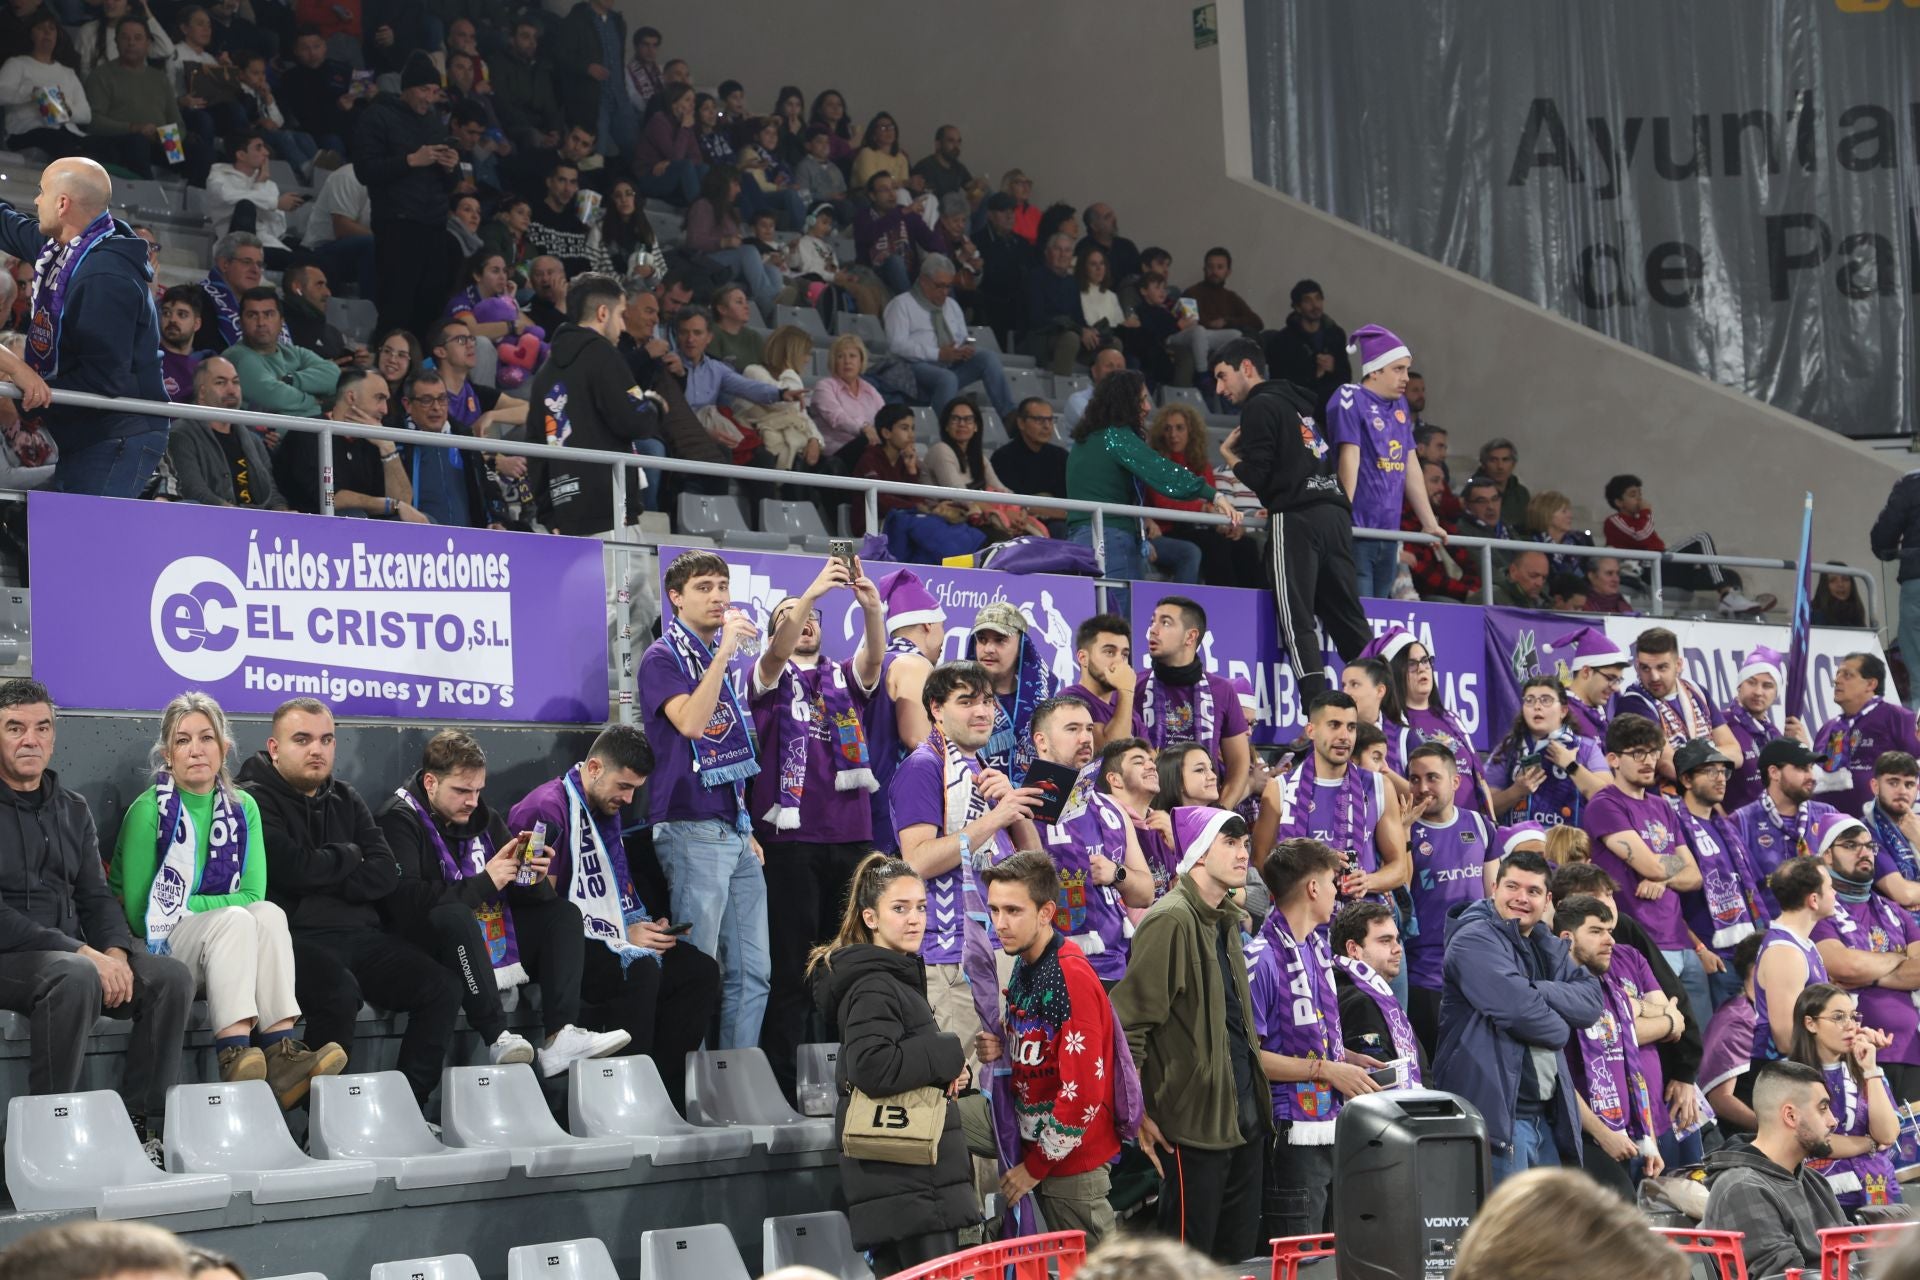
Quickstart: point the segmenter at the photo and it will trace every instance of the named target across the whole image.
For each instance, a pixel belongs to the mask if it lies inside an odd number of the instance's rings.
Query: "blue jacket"
[[[1555,1050],[1559,1089],[1552,1117],[1555,1136],[1565,1162],[1576,1166],[1581,1158],[1575,1088],[1564,1049],[1575,1031],[1592,1026],[1603,1015],[1604,997],[1599,979],[1572,961],[1568,944],[1540,925],[1524,937],[1516,924],[1500,917],[1492,900],[1479,900],[1455,910],[1446,924],[1438,1049],[1432,1067],[1437,1088],[1462,1096],[1482,1112],[1493,1149],[1503,1154],[1512,1148],[1514,1108],[1529,1046]],[[1530,979],[1526,953],[1531,948],[1534,970],[1546,976]]]
[[[152,275],[146,242],[136,237],[125,222],[115,219],[113,233],[99,242],[74,271],[60,324],[56,371],[47,381],[52,389],[167,402],[161,363],[158,321],[151,291]],[[45,426],[63,454],[103,441],[168,429],[168,418],[50,406],[45,412]],[[37,220],[0,201],[0,249],[28,262],[35,262],[46,242]]]

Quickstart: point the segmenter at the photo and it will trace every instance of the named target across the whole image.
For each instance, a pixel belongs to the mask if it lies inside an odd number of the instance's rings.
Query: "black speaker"
[[[1344,1102],[1336,1125],[1333,1200],[1337,1276],[1342,1280],[1419,1280],[1451,1274],[1459,1241],[1492,1188],[1492,1169],[1484,1119],[1472,1105],[1456,1095],[1430,1090],[1394,1090],[1360,1096]]]

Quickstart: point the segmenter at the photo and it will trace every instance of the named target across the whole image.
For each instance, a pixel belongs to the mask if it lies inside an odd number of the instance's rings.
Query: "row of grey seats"
[[[367,1194],[383,1179],[402,1190],[503,1180],[514,1170],[532,1177],[619,1171],[642,1159],[659,1166],[741,1158],[757,1147],[771,1153],[830,1150],[835,1142],[833,1119],[799,1114],[788,1106],[760,1049],[695,1051],[687,1056],[686,1119],[675,1110],[652,1058],[633,1056],[575,1062],[568,1083],[569,1129],[557,1124],[530,1066],[447,1067],[441,1083],[442,1129],[436,1136],[398,1071],[316,1079],[309,1099],[308,1155],[297,1146],[265,1081],[175,1085],[167,1099],[164,1173],[149,1162],[116,1092],[14,1097],[8,1104],[5,1181],[16,1208],[27,1211],[92,1209],[105,1220],[226,1207],[234,1193],[247,1193],[256,1204]],[[800,1053],[802,1096],[810,1110],[831,1109],[837,1045],[812,1045]]]

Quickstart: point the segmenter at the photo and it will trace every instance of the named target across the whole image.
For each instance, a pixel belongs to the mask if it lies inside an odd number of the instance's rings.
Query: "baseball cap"
[[[1792,738],[1777,738],[1767,743],[1759,752],[1758,763],[1763,773],[1768,767],[1789,765],[1804,768],[1825,763],[1828,757],[1814,752],[1804,743]],[[1676,772],[1678,766],[1676,757]]]
[[[1717,749],[1710,740],[1702,738],[1688,741],[1674,751],[1673,766],[1676,776],[1683,777],[1709,765],[1717,764],[1732,767],[1732,761]]]
[[[981,608],[977,611],[971,630],[974,635],[986,630],[1012,637],[1024,636],[1028,628],[1027,620],[1012,603],[1004,601],[996,601]]]

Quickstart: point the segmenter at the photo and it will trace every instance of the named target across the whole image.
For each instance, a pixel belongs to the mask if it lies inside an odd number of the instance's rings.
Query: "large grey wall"
[[[1902,464],[1660,362],[1252,183],[1241,0],[1220,0],[1218,47],[1193,49],[1190,4],[1159,0],[1107,0],[1098,6],[979,0],[945,11],[896,11],[888,22],[838,9],[817,23],[772,0],[734,0],[720,9],[663,11],[625,2],[629,19],[660,26],[668,53],[689,59],[697,85],[741,79],[755,109],[767,109],[782,83],[842,90],[857,120],[883,108],[899,119],[904,143],[917,160],[941,122],[961,126],[968,166],[993,178],[1016,166],[1034,178],[1036,202],[1108,200],[1119,211],[1123,234],[1170,248],[1177,280],[1196,278],[1201,254],[1213,242],[1233,248],[1236,285],[1271,325],[1282,321],[1292,280],[1313,275],[1327,288],[1330,311],[1346,326],[1383,322],[1407,339],[1428,382],[1431,417],[1451,428],[1457,453],[1496,433],[1516,439],[1529,485],[1564,489],[1596,519],[1605,513],[1600,487],[1616,469],[1644,475],[1668,536],[1703,527],[1716,531],[1723,550],[1787,557],[1795,551],[1800,493],[1816,490],[1816,556],[1869,564],[1865,529]],[[1778,574],[1763,585],[1784,595],[1791,585]]]

